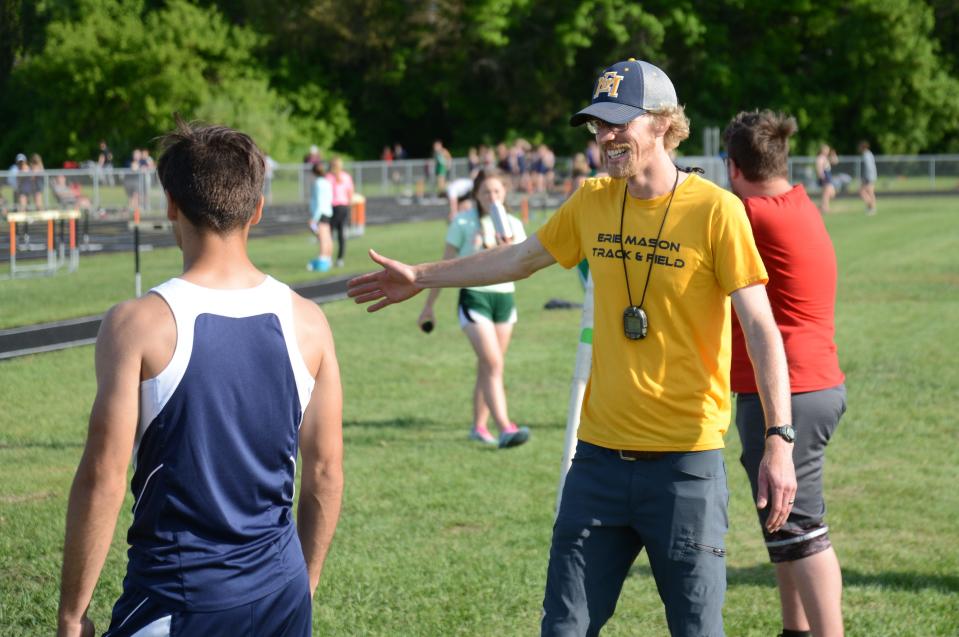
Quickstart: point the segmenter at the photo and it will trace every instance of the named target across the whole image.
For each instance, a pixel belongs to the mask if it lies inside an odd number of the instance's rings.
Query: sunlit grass
[[[519,321],[506,365],[511,417],[533,428],[531,444],[504,452],[478,448],[466,443],[475,360],[454,319],[454,293],[446,291],[437,304],[438,328],[428,336],[415,329],[422,299],[370,316],[349,301],[324,305],[335,334],[345,388],[346,488],[343,516],[315,603],[315,635],[526,636],[537,633],[570,380],[578,332],[578,312],[542,310],[549,298],[580,299],[576,275],[554,267],[518,284]],[[830,532],[844,568],[847,633],[853,637],[959,635],[959,556],[955,520],[959,519],[957,402],[956,327],[959,323],[959,262],[956,258],[959,201],[947,199],[880,200],[880,215],[864,218],[859,201],[841,199],[827,221],[841,266],[836,335],[849,393],[849,408],[829,449],[826,484]],[[50,634],[53,630],[67,489],[82,449],[86,419],[94,389],[91,346],[0,363],[0,636]],[[779,632],[778,601],[733,435],[727,436],[726,460],[731,491],[726,630],[728,635],[766,637]],[[9,325],[41,319],[33,304],[51,298],[50,318],[97,312],[130,293],[129,256],[90,258],[76,275],[24,283],[12,308],[3,295],[3,322]],[[347,270],[366,270],[365,247],[405,259],[432,259],[442,251],[442,222],[372,228],[350,246]],[[660,602],[644,557],[638,558],[605,636],[667,635]],[[307,234],[256,241],[251,249],[257,263],[286,280],[311,277],[302,267],[314,249]],[[90,614],[104,631],[124,574],[128,501]],[[150,285],[178,272],[177,253],[157,250],[144,265]]]

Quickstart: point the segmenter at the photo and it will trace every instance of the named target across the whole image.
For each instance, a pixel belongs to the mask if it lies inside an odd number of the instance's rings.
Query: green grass
[[[578,332],[578,312],[541,310],[548,298],[577,299],[581,294],[575,275],[554,266],[518,284],[519,321],[506,366],[511,416],[534,430],[531,444],[504,453],[466,444],[474,359],[453,318],[453,292],[445,292],[438,303],[438,328],[427,337],[414,327],[421,299],[371,316],[349,301],[324,306],[335,333],[345,389],[346,488],[342,518],[315,603],[315,633],[321,635],[466,635],[503,636],[535,634],[539,618],[567,401]],[[959,635],[959,580],[957,463],[956,392],[959,382],[954,332],[959,322],[959,273],[955,253],[959,199],[892,199],[880,202],[880,215],[866,219],[857,200],[840,200],[827,220],[841,267],[836,337],[849,391],[849,409],[830,448],[826,480],[829,525],[846,577],[844,608],[849,636]],[[50,634],[54,620],[67,489],[82,449],[86,419],[94,389],[91,346],[0,363],[0,636]],[[730,486],[729,583],[725,612],[727,635],[767,637],[780,629],[772,571],[762,547],[745,477],[738,463],[738,436],[731,434],[726,452]],[[11,310],[5,290],[21,281],[0,282],[5,323],[21,323],[46,296],[57,296],[51,316],[97,312],[132,289],[127,257],[88,258],[77,274],[29,282],[34,286],[59,285],[38,296],[23,286]],[[644,557],[640,557],[628,579],[616,613],[604,636],[667,635],[661,606]],[[441,251],[443,224],[424,223],[372,228],[349,247],[348,270],[366,269],[363,247],[372,245],[393,257],[429,259]],[[256,262],[282,278],[296,279],[313,247],[306,235],[257,241],[252,248]],[[128,501],[90,613],[103,631],[124,574]],[[144,278],[154,283],[179,270],[173,250],[149,253]],[[99,281],[81,278],[111,268]],[[101,293],[97,285],[116,286]]]

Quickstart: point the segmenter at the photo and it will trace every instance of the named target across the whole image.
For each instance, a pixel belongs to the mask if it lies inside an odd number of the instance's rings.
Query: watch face
[[[771,436],[776,435],[791,443],[795,441],[795,429],[790,425],[785,425],[783,426],[773,427],[767,430],[767,438]]]

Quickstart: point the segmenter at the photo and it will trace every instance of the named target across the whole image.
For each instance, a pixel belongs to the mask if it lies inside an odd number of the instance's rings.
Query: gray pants
[[[623,460],[618,452],[580,441],[565,483],[560,511],[553,532],[541,629],[543,636],[596,636],[613,613],[626,576],[638,553],[645,547],[673,637],[723,637],[722,608],[726,584],[724,537],[728,526],[726,473],[721,450],[669,453],[652,460]]]

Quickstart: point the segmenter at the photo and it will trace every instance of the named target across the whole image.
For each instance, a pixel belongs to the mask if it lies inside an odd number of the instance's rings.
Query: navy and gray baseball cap
[[[581,126],[593,117],[614,124],[624,124],[648,111],[678,105],[677,95],[671,81],[661,69],[647,62],[631,58],[608,67],[595,82],[591,104],[574,115],[570,119],[570,126]]]

